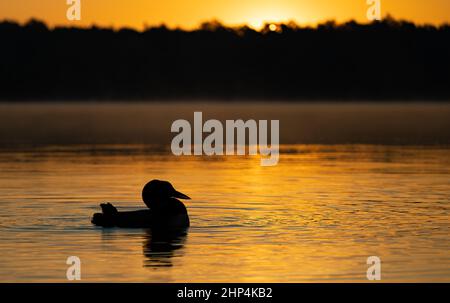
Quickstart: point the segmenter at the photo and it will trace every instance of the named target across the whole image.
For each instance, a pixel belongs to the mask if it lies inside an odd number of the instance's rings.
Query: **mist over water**
[[[226,119],[280,120],[280,144],[406,144],[411,145],[450,144],[450,103],[414,103],[410,104],[398,103],[283,103],[263,103],[259,102],[247,103],[200,102],[172,103],[93,103],[32,103],[26,104],[0,103],[0,146],[23,146],[79,144],[99,145],[104,144],[145,144],[169,146],[174,135],[170,131],[172,122],[178,119],[185,119],[193,123],[195,111],[202,111],[204,120],[217,119],[224,123]]]
[[[385,105],[363,104],[239,104],[104,104],[0,104],[0,113],[0,272],[0,281],[66,281],[67,256],[79,256],[82,263],[82,281],[203,282],[253,282],[366,281],[367,257],[374,255],[382,259],[382,281],[449,281],[450,273],[449,210],[450,174],[449,128],[450,106],[445,104],[395,104]],[[172,156],[170,150],[170,124],[177,119],[193,120],[193,111],[203,111],[205,119],[280,119],[280,163],[273,167],[260,167],[260,157],[241,156],[219,157]],[[99,202],[110,201],[123,210],[145,208],[140,196],[143,184],[154,178],[170,180],[175,187],[193,199],[185,202],[191,219],[191,228],[184,234],[160,234],[144,229],[102,229],[91,225],[89,216],[100,210]]]

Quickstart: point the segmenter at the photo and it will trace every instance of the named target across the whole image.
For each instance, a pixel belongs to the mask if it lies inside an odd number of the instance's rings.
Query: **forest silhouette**
[[[450,26],[417,25],[389,17],[381,21],[365,24],[352,21],[340,24],[330,21],[311,27],[302,27],[293,23],[277,25],[276,29],[267,25],[260,32],[245,26],[232,28],[215,21],[203,23],[197,30],[170,29],[163,25],[139,31],[127,28],[117,29],[93,27],[88,28],[62,27],[49,28],[44,22],[32,20],[23,25],[10,21],[0,21],[0,100],[196,100],[200,99],[241,100],[411,100],[450,100]]]

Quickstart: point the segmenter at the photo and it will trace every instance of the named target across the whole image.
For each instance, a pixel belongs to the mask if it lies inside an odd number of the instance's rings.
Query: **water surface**
[[[139,104],[132,105],[118,104],[2,104],[0,116],[0,282],[66,282],[67,256],[79,256],[82,263],[82,281],[147,282],[327,282],[366,281],[367,256],[380,256],[382,263],[382,280],[386,282],[439,281],[450,282],[449,201],[450,184],[449,105],[312,105],[308,104],[260,105],[187,104],[174,106]],[[229,118],[280,119],[282,149],[279,164],[273,167],[260,167],[260,157],[175,157],[170,154],[170,124],[175,119],[193,117],[193,110],[203,110],[206,118]],[[121,209],[137,209],[145,207],[140,198],[142,185],[154,178],[170,180],[178,189],[194,199],[186,201],[192,225],[185,234],[156,234],[144,229],[102,229],[91,225],[90,218],[100,202],[111,201]]]
[[[82,259],[82,281],[205,282],[233,281],[254,282],[355,281],[364,281],[367,267],[366,258],[374,254],[382,259],[382,278],[386,281],[450,281],[449,231],[450,151],[439,148],[351,145],[336,146],[296,145],[285,147],[278,166],[268,168],[259,166],[259,157],[207,158],[177,158],[162,152],[150,153],[146,146],[109,146],[98,150],[82,147],[40,149],[36,151],[0,153],[0,194],[1,198],[0,219],[0,281],[64,281],[67,266],[64,260],[74,254]],[[191,218],[192,226],[185,235],[153,235],[151,231],[140,229],[104,229],[92,226],[89,221],[101,201],[112,201],[122,209],[135,209],[146,206],[140,201],[140,190],[145,182],[155,177],[171,180],[177,189],[190,195],[193,199],[186,202]]]

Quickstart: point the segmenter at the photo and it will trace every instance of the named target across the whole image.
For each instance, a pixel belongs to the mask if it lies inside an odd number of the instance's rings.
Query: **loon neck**
[[[155,198],[144,200],[144,202],[151,210],[156,211],[163,211],[169,208],[171,204],[175,201],[179,201],[177,199],[170,197],[160,198],[162,197],[158,197],[156,198]]]

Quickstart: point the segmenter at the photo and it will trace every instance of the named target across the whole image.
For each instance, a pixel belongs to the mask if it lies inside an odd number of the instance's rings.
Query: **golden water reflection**
[[[148,146],[129,145],[90,148],[75,146],[0,153],[0,196],[3,204],[0,210],[0,281],[65,281],[66,257],[76,255],[82,260],[82,281],[189,282],[261,282],[366,281],[367,256],[377,255],[382,259],[382,280],[387,281],[450,281],[449,234],[450,150],[438,147],[362,145],[301,145],[283,146],[279,165],[272,167],[260,167],[259,157],[174,157],[165,152],[151,150]],[[159,233],[143,229],[104,229],[92,226],[89,221],[91,214],[99,210],[98,203],[109,200],[122,209],[134,209],[146,206],[139,200],[142,185],[152,178],[166,179],[194,199],[186,202],[191,219],[191,229],[178,234]]]

